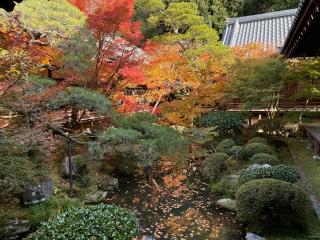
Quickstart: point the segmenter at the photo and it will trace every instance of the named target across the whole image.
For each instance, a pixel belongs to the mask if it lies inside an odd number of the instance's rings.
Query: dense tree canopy
[[[212,27],[220,34],[223,32],[225,19],[230,17],[234,17],[238,15],[238,11],[241,6],[243,0],[235,0],[229,1],[221,0],[217,1],[191,0],[181,1],[183,0],[168,0],[164,1],[158,0],[157,1],[151,0],[136,0],[136,18],[142,20],[143,24],[144,33],[146,33],[146,36],[152,36],[166,32],[165,24],[161,24],[156,27],[151,25],[149,21],[153,22],[155,17],[160,13],[164,11],[168,8],[173,8],[179,11],[183,11],[184,14],[190,11],[193,11],[195,4],[197,8],[196,13],[203,17],[205,23],[210,27]],[[193,3],[193,5],[188,3]]]
[[[243,14],[246,15],[250,15],[263,13],[275,11],[297,8],[300,1],[298,0],[285,0],[281,1],[277,0],[246,0],[244,1],[243,10]]]

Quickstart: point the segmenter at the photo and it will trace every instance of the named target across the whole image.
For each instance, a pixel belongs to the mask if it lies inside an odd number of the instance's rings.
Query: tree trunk
[[[78,122],[78,115],[79,109],[75,107],[72,107],[71,112],[71,113],[70,127],[73,129],[77,126]]]
[[[68,161],[69,177],[69,196],[72,197],[73,197],[74,194],[73,189],[73,180],[72,163],[72,144],[71,140],[68,140]]]
[[[151,114],[152,116],[155,112],[158,106],[159,105],[163,95],[160,95],[156,103],[151,112]]]

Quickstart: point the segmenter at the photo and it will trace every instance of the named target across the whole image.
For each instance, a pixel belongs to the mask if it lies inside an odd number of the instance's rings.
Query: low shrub
[[[225,162],[229,157],[227,154],[223,153],[214,153],[210,155],[204,160],[201,170],[202,174],[207,178],[214,181],[220,178],[222,175],[227,169]]]
[[[266,153],[257,153],[252,156],[250,160],[252,164],[261,164],[259,165],[267,164],[272,166],[275,165],[279,164],[279,161],[276,156]]]
[[[35,179],[38,174],[37,168],[37,164],[36,164],[26,157],[16,156],[1,156],[0,167],[0,202],[10,201],[15,198],[18,199],[24,191],[26,186],[31,183],[35,183]]]
[[[265,153],[272,154],[272,150],[271,149],[268,145],[261,143],[249,143],[251,144],[247,144],[245,147],[247,151],[249,157],[253,156],[254,154],[261,153]]]
[[[293,183],[297,182],[300,178],[300,174],[299,173],[294,167],[285,165],[279,165],[272,167],[273,174],[273,178],[276,179],[282,180],[288,182]]]
[[[237,205],[237,216],[240,221],[256,226],[259,222],[263,226],[271,223],[284,224],[289,224],[297,222],[302,224],[307,199],[303,191],[293,184],[274,179],[260,179],[251,181],[241,186],[236,195]]]
[[[226,139],[222,141],[218,144],[216,148],[216,152],[218,152],[230,154],[230,151],[233,146],[235,146],[235,144],[234,140],[230,139]]]
[[[231,131],[236,131],[243,127],[245,120],[245,118],[243,114],[239,112],[217,111],[213,111],[215,112],[210,112],[201,116],[197,124],[201,127],[216,127],[216,128],[221,134],[225,134],[230,132]]]
[[[72,159],[76,164],[78,168],[78,172],[81,176],[82,175],[86,174],[88,170],[87,171],[88,161],[88,157],[85,155],[76,155],[72,157]]]
[[[49,199],[48,201],[33,205],[28,208],[28,214],[31,225],[36,226],[38,226],[41,222],[46,221],[50,218],[74,208],[79,207],[81,206],[81,202],[77,200],[66,197],[68,196],[60,195],[56,195]]]
[[[239,181],[243,184],[256,179],[271,178],[281,180],[286,182],[293,183],[297,182],[300,177],[299,173],[297,171],[294,167],[283,165],[277,165],[277,166],[266,168],[255,169],[243,171],[240,176]]]
[[[80,187],[82,188],[86,188],[90,186],[91,184],[91,177],[88,175],[83,175],[79,176],[77,180]]]
[[[229,151],[230,154],[238,159],[243,160],[248,158],[248,153],[245,147],[239,146],[233,146]]]
[[[26,239],[36,240],[51,239],[59,239],[63,240],[74,239],[82,240],[89,239],[98,239],[121,240],[130,240],[139,235],[139,228],[136,217],[132,213],[125,209],[111,205],[96,205],[88,207],[72,209],[48,221],[43,223],[41,227],[33,234]]]
[[[237,190],[238,190],[239,186],[238,181],[235,181],[228,176],[225,176],[220,180],[216,182],[212,182],[210,185],[211,192],[212,192],[220,196],[221,197],[234,198]]]
[[[267,145],[268,143],[269,142],[265,139],[261,137],[255,137],[251,139],[247,142],[247,144],[256,143],[261,143]]]

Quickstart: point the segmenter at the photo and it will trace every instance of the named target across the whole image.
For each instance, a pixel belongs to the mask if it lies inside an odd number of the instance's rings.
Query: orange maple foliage
[[[184,175],[170,176],[172,175],[167,175],[163,177],[163,179],[164,183],[167,188],[176,188],[180,186],[181,186],[182,182],[182,181],[186,179],[186,176]]]
[[[144,77],[137,81],[133,81],[133,79],[129,77],[123,80],[121,84],[120,92],[114,94],[115,98],[119,98],[119,96],[124,96],[121,92],[127,87],[137,87],[137,85],[142,85],[146,86],[147,90],[142,96],[127,96],[127,98],[136,99],[136,103],[140,105],[140,110],[152,111],[154,113],[159,112],[158,104],[166,99],[169,95],[179,91],[184,92],[190,92],[191,89],[196,88],[198,84],[198,80],[191,65],[190,65],[188,61],[180,51],[180,47],[177,45],[172,46],[170,45],[154,44],[151,48],[148,44],[148,52],[149,60],[140,65],[139,70],[143,72]],[[131,111],[136,111],[133,107]],[[125,109],[129,109],[129,107],[124,107]]]
[[[224,94],[225,87],[228,82],[228,66],[231,64],[225,59],[218,58],[211,54],[206,53],[191,61],[187,58],[179,45],[169,45],[149,43],[145,49],[149,56],[148,60],[138,67],[143,70],[144,78],[136,83],[129,78],[122,81],[118,92],[113,95],[115,99],[123,98],[123,103],[128,102],[127,106],[124,106],[119,110],[127,112],[139,110],[143,110],[160,113],[165,123],[187,126],[192,125],[195,119],[205,112],[221,104]],[[147,89],[144,94],[129,96],[124,96],[123,91],[126,87],[134,88],[140,85],[144,85]],[[133,101],[141,107],[134,106]]]
[[[27,31],[25,30],[20,22],[19,16],[11,16],[8,20],[1,23],[0,26],[0,50],[2,53],[0,60],[1,67],[0,74],[0,89],[2,90],[1,94],[14,87],[17,92],[23,90],[22,83],[23,83],[22,79],[28,75],[38,74],[47,76],[47,71],[45,67],[51,62],[57,60],[61,55],[61,51],[49,45],[46,39],[37,39],[42,43],[35,42]]]
[[[232,49],[233,55],[235,58],[242,59],[255,58],[257,59],[263,57],[271,57],[277,55],[277,53],[275,49],[271,46],[263,46],[262,44],[258,43],[252,43],[242,46],[237,46]]]
[[[223,100],[225,89],[228,83],[228,64],[217,58],[211,54],[205,54],[198,59],[197,66],[194,70],[198,80],[197,86],[184,97],[171,102],[167,102],[163,104],[163,115],[167,123],[177,125],[188,126],[193,125],[195,119],[201,115],[201,114],[221,105],[224,100]]]

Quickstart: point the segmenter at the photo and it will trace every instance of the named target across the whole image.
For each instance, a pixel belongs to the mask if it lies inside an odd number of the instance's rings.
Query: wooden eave
[[[320,0],[306,0],[302,1],[298,10],[297,15],[282,50],[282,54],[286,57],[290,58],[295,57],[309,57],[318,56],[320,53]]]

